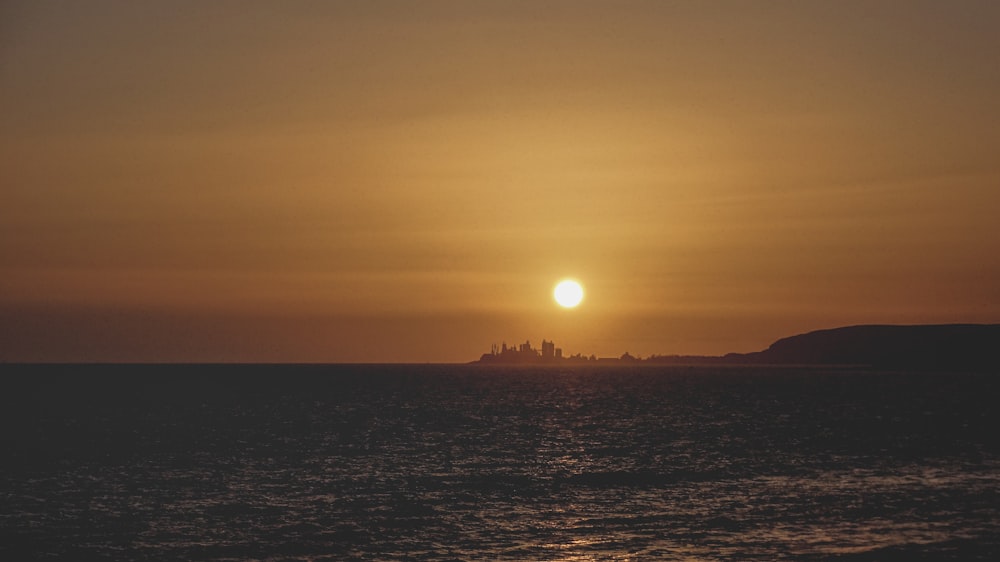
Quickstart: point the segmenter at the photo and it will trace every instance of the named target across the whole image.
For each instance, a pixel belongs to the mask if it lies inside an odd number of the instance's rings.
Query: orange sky
[[[750,352],[795,332],[859,323],[1000,322],[1000,13],[1000,2],[256,2],[27,2],[0,5],[0,361],[462,361],[474,359],[494,342],[553,339],[567,352],[604,355]],[[588,291],[583,305],[572,311],[557,309],[550,289],[566,275],[581,279]]]

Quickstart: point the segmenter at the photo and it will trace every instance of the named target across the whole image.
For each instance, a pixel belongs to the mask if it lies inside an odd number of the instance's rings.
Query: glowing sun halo
[[[567,308],[572,308],[576,306],[582,301],[584,294],[583,288],[578,282],[571,280],[564,280],[557,284],[553,294],[556,301],[560,306]]]

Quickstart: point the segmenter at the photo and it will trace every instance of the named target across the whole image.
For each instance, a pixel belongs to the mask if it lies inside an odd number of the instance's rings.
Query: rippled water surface
[[[998,376],[753,368],[524,368],[453,366],[116,366],[16,367],[5,369],[0,484],[0,559],[96,560],[1000,560],[1000,384]]]

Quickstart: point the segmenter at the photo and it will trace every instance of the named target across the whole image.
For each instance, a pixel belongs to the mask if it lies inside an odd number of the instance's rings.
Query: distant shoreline
[[[602,357],[577,355],[565,357],[544,357],[538,349],[505,356],[487,353],[475,361],[369,362],[347,361],[273,361],[265,362],[243,361],[0,361],[0,365],[8,370],[21,367],[37,372],[49,369],[57,371],[75,367],[97,368],[177,366],[190,367],[236,367],[299,366],[313,368],[336,365],[365,367],[392,366],[474,365],[588,367],[597,366],[756,367],[793,367],[892,370],[972,371],[1000,373],[1000,324],[937,324],[933,325],[861,325],[814,331],[779,339],[762,351],[714,356],[692,355],[653,355],[643,358],[624,354],[618,357]]]
[[[572,356],[562,357],[532,349],[528,342],[515,348],[504,347],[485,354],[471,364],[529,365],[629,365],[716,366],[811,366],[932,370],[1000,370],[1000,324],[936,324],[932,325],[861,325],[814,331],[779,339],[764,350],[750,353],[732,353],[720,356],[676,355],[653,355],[646,358],[634,357],[627,353],[619,357]]]

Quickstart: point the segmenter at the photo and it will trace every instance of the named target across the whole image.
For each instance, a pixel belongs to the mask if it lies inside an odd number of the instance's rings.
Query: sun
[[[577,282],[573,280],[563,280],[557,284],[554,290],[553,295],[557,303],[564,308],[572,308],[577,306],[582,301],[584,294],[583,287]]]

